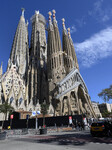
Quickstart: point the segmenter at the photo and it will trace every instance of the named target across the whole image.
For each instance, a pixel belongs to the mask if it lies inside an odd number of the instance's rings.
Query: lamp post
[[[37,131],[38,128],[38,122],[37,113],[36,116],[36,126],[35,127]]]
[[[12,127],[12,120],[14,115],[12,114],[10,117],[10,130]]]
[[[27,128],[28,130],[28,126],[29,118],[29,114],[27,114],[26,117],[27,123],[26,121]]]
[[[40,111],[36,111],[36,121],[35,128],[37,131],[38,127],[38,114],[40,114]]]

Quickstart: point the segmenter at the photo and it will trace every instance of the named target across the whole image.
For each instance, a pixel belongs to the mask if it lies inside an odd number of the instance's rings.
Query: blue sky
[[[64,16],[66,28],[71,27],[71,34],[74,44],[79,64],[80,72],[87,86],[91,99],[92,100],[102,103],[103,101],[97,95],[101,90],[109,86],[112,82],[112,71],[111,67],[112,63],[112,1],[110,0],[9,0],[5,0],[1,2],[0,9],[0,20],[1,18],[0,25],[0,64],[3,60],[3,68],[5,72],[10,53],[13,40],[17,25],[19,21],[21,13],[21,7],[25,7],[25,19],[29,21],[29,38],[30,40],[31,28],[31,24],[30,20],[31,16],[35,13],[35,10],[39,10],[47,19],[48,17],[48,11],[55,9],[56,11],[56,16],[58,23],[61,37],[62,35],[62,22],[61,20]]]

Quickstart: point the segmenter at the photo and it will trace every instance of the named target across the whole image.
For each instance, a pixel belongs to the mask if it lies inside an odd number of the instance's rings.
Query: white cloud
[[[96,1],[94,4],[95,10],[98,11],[100,10],[103,2],[103,0],[98,0],[100,1]]]
[[[71,34],[77,31],[76,27],[75,26],[74,24],[70,29],[71,29],[70,32]]]
[[[105,22],[109,20],[111,18],[107,15],[104,15],[102,19],[103,22]]]
[[[86,16],[82,16],[82,18],[78,19],[76,19],[76,23],[77,23],[79,27],[84,27],[82,26],[86,25],[86,20],[85,22]]]
[[[103,23],[101,22],[105,22],[111,19],[112,15],[112,10],[110,6],[104,6],[103,1],[104,0],[98,0],[100,1],[96,1],[94,4],[93,10],[89,11],[88,14],[96,19],[97,21]]]
[[[89,67],[96,63],[98,63],[98,61],[104,58],[106,58],[110,56],[112,56],[112,27],[108,27],[108,28],[103,30],[98,33],[94,34],[93,36],[81,43],[76,43],[74,44],[78,59],[82,66],[87,67]]]

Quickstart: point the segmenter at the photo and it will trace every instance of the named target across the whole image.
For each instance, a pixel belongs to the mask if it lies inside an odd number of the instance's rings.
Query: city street
[[[46,135],[33,135],[29,134],[25,135],[15,135],[7,137],[7,139],[3,141],[0,141],[0,150],[7,150],[5,149],[12,150],[21,150],[19,149],[26,150],[33,150],[37,149],[42,150],[63,150],[68,149],[73,150],[71,149],[78,150],[103,150],[101,149],[108,150],[112,150],[112,137],[92,137],[89,132],[90,131],[70,131],[68,132],[63,132],[49,133]]]

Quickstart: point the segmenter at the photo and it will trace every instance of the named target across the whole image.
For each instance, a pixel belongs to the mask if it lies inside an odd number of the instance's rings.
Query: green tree
[[[112,98],[112,85],[110,85],[110,87],[102,90],[98,95],[100,97],[105,101],[103,102],[107,102],[111,100]]]
[[[102,117],[107,118],[105,117],[110,117],[111,114],[112,116],[112,112],[108,112],[107,110],[102,112]]]
[[[43,115],[43,128],[45,125],[45,115],[48,113],[49,105],[44,102],[45,103],[41,104],[41,112]]]
[[[0,105],[0,113],[3,113],[4,115],[5,121],[7,118],[8,113],[11,114],[14,110],[14,108],[9,104],[8,103],[6,100],[4,103]],[[4,121],[3,120],[2,127],[3,128]]]

